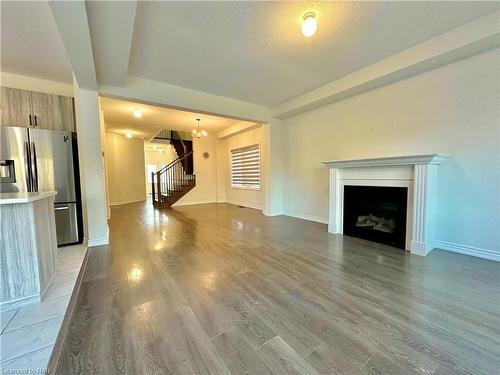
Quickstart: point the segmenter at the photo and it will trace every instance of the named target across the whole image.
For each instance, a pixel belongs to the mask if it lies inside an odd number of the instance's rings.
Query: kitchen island
[[[0,310],[4,311],[16,308],[28,303],[40,301],[55,277],[55,259],[57,252],[57,245],[54,206],[55,191],[47,192],[25,193],[0,193]]]

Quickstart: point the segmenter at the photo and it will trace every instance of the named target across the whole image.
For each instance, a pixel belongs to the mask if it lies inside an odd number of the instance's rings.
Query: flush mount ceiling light
[[[302,24],[301,29],[302,32],[304,36],[309,37],[310,37],[315,34],[317,29],[317,25],[316,14],[313,12],[309,12],[304,15]]]
[[[204,130],[201,130],[200,132],[200,123],[201,119],[198,118],[196,119],[197,123],[197,128],[193,129],[193,130],[191,133],[191,134],[193,138],[198,138],[205,137],[209,134]]]
[[[142,115],[142,111],[139,109],[135,109],[133,110],[133,114],[136,118],[140,118]]]
[[[127,138],[132,138],[133,136],[134,135],[130,132],[126,132],[125,135]]]

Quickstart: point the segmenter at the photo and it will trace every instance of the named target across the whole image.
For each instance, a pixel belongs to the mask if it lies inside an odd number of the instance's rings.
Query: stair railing
[[[151,174],[152,192],[153,204],[164,201],[169,197],[173,195],[176,191],[180,191],[192,182],[195,175],[189,175],[185,173],[184,164],[188,157],[192,157],[194,151],[192,151],[180,157],[179,157],[158,171]]]

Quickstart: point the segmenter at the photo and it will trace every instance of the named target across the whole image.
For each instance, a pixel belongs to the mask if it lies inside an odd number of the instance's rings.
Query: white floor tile
[[[14,359],[0,363],[1,373],[7,373],[32,374],[43,374],[46,372],[43,372],[47,367],[53,348],[53,345],[51,345],[36,351]],[[12,371],[16,370],[17,372]]]
[[[3,312],[0,316],[2,332],[0,336],[0,372],[3,373],[7,370],[21,370],[25,373],[34,373],[40,369],[45,369],[49,361],[53,346],[58,334],[87,248],[83,244],[60,249],[56,259],[56,276],[45,296],[43,302],[24,306],[19,309]]]
[[[66,311],[69,301],[70,295],[64,296],[46,300],[41,303],[28,305],[20,308],[7,327],[4,332],[8,332],[29,325],[53,318],[55,317],[64,315]]]
[[[55,298],[72,295],[71,294],[75,285],[75,281],[71,280],[62,281],[58,280],[56,275],[56,278],[52,284],[49,288],[44,297],[44,301]]]
[[[37,323],[12,331],[3,333],[0,337],[0,345],[2,349],[0,355],[0,360],[3,362],[32,352],[54,344],[60,328],[63,318],[63,316],[61,316]]]
[[[65,271],[63,272],[57,272],[54,282],[59,283],[57,282],[67,281],[71,281],[75,282],[78,276],[78,272],[72,271]]]
[[[15,315],[18,309],[14,309],[9,311],[3,312],[0,315],[0,333],[4,331],[7,326]]]

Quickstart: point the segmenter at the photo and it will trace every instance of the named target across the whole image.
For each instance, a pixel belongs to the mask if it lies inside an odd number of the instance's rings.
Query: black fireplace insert
[[[343,233],[347,235],[356,237],[388,245],[405,250],[407,204],[407,187],[401,187],[355,186],[348,185],[344,185],[344,202]]]

